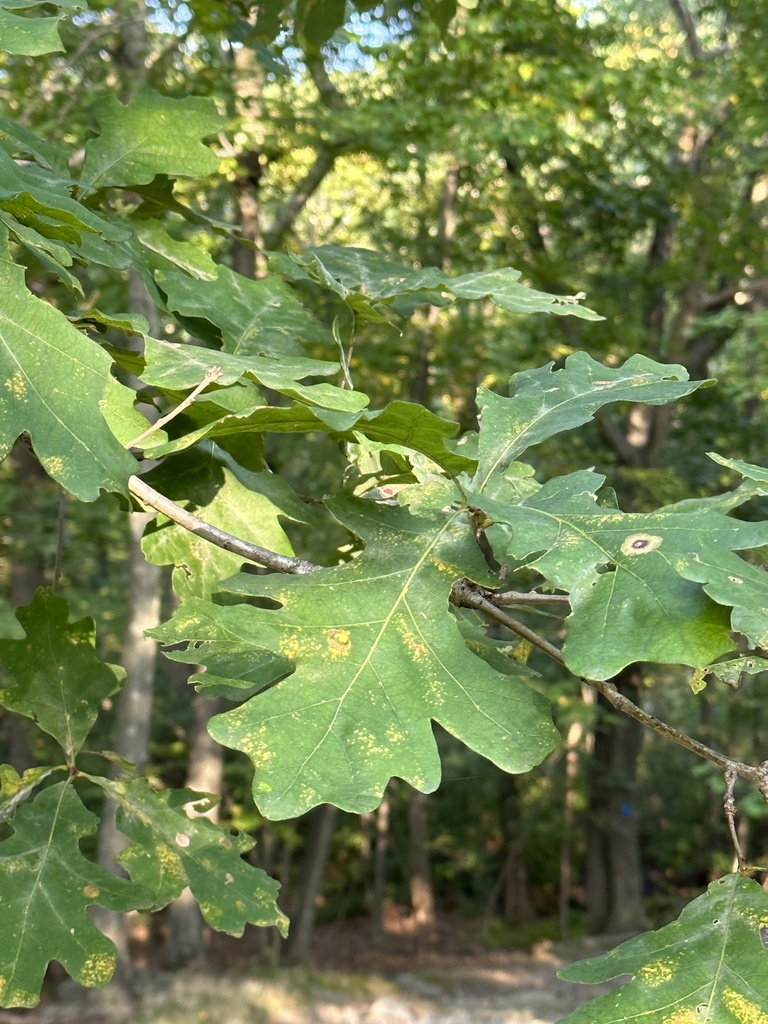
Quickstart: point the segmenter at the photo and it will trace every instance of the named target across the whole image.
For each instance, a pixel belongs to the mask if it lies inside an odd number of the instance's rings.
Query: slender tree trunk
[[[140,547],[141,539],[149,514],[133,512],[129,517],[130,540],[128,621],[123,644],[123,664],[127,674],[126,684],[117,699],[114,748],[120,756],[134,763],[141,770],[147,761],[157,650],[157,644],[145,636],[145,631],[157,626],[160,621],[160,568],[146,561]],[[128,948],[128,935],[125,917],[97,906],[94,910],[93,921],[117,945],[119,962],[118,977],[130,987],[132,978]],[[127,843],[117,828],[114,803],[106,802],[99,835],[98,863],[109,871],[120,871],[116,858]]]
[[[294,914],[286,952],[288,960],[293,963],[308,963],[311,951],[311,943],[317,908],[317,901],[321,891],[324,871],[329,853],[338,809],[331,804],[324,804],[311,812],[311,828],[303,864],[302,879],[299,889],[298,911]]]
[[[579,770],[579,751],[584,735],[584,726],[579,720],[571,723],[566,736],[564,766],[563,826],[560,855],[559,915],[561,940],[568,937],[570,923],[569,914],[573,880],[573,838]]]
[[[189,742],[189,760],[186,784],[193,791],[221,796],[222,791],[223,759],[223,748],[212,739],[207,729],[208,720],[223,708],[223,701],[196,694],[192,699],[193,721]],[[169,908],[169,929],[165,955],[165,965],[172,970],[177,970],[195,963],[203,963],[206,959],[203,918],[198,903],[187,887]],[[215,822],[219,820],[219,804],[204,812],[204,816]]]
[[[423,936],[428,935],[435,925],[436,917],[434,889],[432,879],[427,798],[425,794],[413,788],[410,794],[408,809],[409,833],[409,874],[408,881],[413,920],[415,924],[417,934]]]
[[[457,221],[456,214],[456,203],[459,181],[459,167],[452,163],[446,167],[442,183],[437,232],[434,242],[430,243],[424,231],[418,247],[425,253],[424,259],[446,271],[450,265],[450,248],[455,235]],[[408,391],[408,399],[416,404],[428,405],[431,364],[435,330],[440,320],[440,310],[431,305],[426,315],[425,328],[419,332],[419,346],[415,358],[415,364],[409,380]]]
[[[249,147],[237,154],[237,171],[233,186],[236,222],[242,240],[235,242],[232,252],[232,268],[245,277],[252,278],[264,271],[263,245],[260,200],[261,178],[267,165],[262,152],[262,95],[264,84],[264,68],[257,60],[251,46],[241,46],[234,56],[234,106],[243,132],[248,136]]]
[[[386,896],[386,872],[387,858],[390,836],[390,790],[386,789],[381,803],[375,814],[375,823],[376,827],[373,864],[373,886],[371,911],[372,940],[373,946],[381,946],[384,936],[384,912]]]
[[[528,885],[525,858],[525,834],[523,829],[517,775],[502,774],[500,783],[501,787],[500,800],[505,856],[502,872],[501,898],[504,919],[511,925],[517,925],[532,920],[534,916]]]
[[[591,932],[622,932],[640,930],[645,926],[642,900],[642,874],[639,846],[638,819],[635,801],[637,763],[642,745],[642,727],[633,720],[619,716],[605,704],[599,700],[605,718],[597,724],[593,757],[590,764],[586,878],[588,919]],[[614,679],[619,690],[637,702],[641,673],[640,666],[631,666]]]

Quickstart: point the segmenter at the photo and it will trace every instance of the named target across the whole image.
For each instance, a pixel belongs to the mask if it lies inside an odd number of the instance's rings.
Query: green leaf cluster
[[[768,645],[768,575],[751,554],[768,542],[766,524],[744,515],[745,504],[768,493],[768,470],[745,462],[712,457],[743,481],[735,490],[642,512],[623,511],[603,475],[587,468],[542,479],[521,457],[538,461],[542,444],[593,421],[609,405],[675,406],[712,381],[691,381],[684,367],[637,355],[607,366],[583,352],[512,376],[504,393],[478,388],[479,428],[460,438],[458,425],[416,402],[377,402],[354,386],[359,337],[371,328],[391,331],[424,308],[478,303],[514,315],[568,316],[592,325],[602,318],[572,297],[532,289],[512,267],[455,274],[436,267],[410,266],[367,249],[318,246],[300,254],[272,253],[264,278],[246,278],[188,240],[190,225],[225,238],[230,230],[187,201],[194,181],[214,175],[221,161],[212,144],[225,124],[212,99],[167,97],[143,88],[124,104],[113,97],[94,105],[89,136],[70,149],[9,120],[0,123],[0,458],[22,437],[52,479],[85,503],[105,492],[161,510],[143,542],[149,560],[172,567],[178,610],[153,633],[172,659],[201,667],[191,680],[202,692],[236,704],[210,722],[212,737],[253,762],[253,798],[263,815],[285,819],[326,801],[356,813],[373,809],[394,776],[427,793],[439,786],[441,770],[433,722],[508,772],[526,772],[558,745],[549,700],[533,670],[486,637],[487,613],[504,607],[505,591],[554,592],[570,609],[544,638],[522,625],[544,651],[555,652],[574,675],[602,683],[634,661],[680,665],[731,682],[762,664],[759,651]],[[130,765],[98,774],[85,745],[103,705],[124,682],[121,670],[98,659],[92,619],[72,620],[64,598],[43,590],[17,616],[24,635],[0,640],[0,706],[32,720],[62,749],[64,761],[18,774],[0,767],[0,919],[0,1004],[33,1006],[48,964],[56,959],[82,984],[105,984],[115,968],[115,950],[87,917],[87,906],[159,910],[189,885],[209,925],[238,936],[248,923],[287,928],[274,882],[244,859],[253,841],[194,814],[207,806],[204,795],[153,786]],[[731,875],[717,883],[669,929],[615,950],[605,962],[569,971],[575,981],[632,971],[637,981],[571,1020],[659,1019],[748,1020],[766,998],[757,945],[768,918],[755,884]],[[0,2],[0,38],[8,53],[25,56],[57,50],[59,18],[77,5]],[[274,468],[287,435],[334,446],[336,485],[318,499]],[[117,805],[127,879],[105,872],[84,854],[83,841],[95,834],[94,794]],[[95,282],[127,275],[144,283],[159,330],[137,313],[94,306]],[[296,31],[318,45],[343,22],[344,3],[293,4]],[[287,6],[261,4],[254,30],[267,38],[279,31]],[[310,534],[312,563],[296,557],[291,523]],[[430,5],[443,27],[455,12],[452,3]],[[345,541],[324,546],[324,531]]]

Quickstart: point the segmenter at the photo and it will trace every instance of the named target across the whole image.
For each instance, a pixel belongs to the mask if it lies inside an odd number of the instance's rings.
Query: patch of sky
[[[330,45],[330,63],[335,70],[342,72],[371,72],[375,68],[377,57],[382,56],[374,52],[400,40],[412,30],[410,15],[405,10],[399,11],[397,17],[384,18],[384,9],[378,6],[374,11],[353,12],[343,28],[336,36]]]
[[[161,2],[157,0],[147,0],[147,6],[149,13],[149,20],[158,27],[161,31],[180,35],[186,32],[192,17],[192,12],[186,3],[175,0],[165,0]]]

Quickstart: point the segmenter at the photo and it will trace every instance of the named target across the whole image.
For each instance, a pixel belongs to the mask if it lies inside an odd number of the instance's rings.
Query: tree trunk
[[[514,926],[533,920],[534,912],[529,893],[525,857],[525,834],[523,829],[517,775],[503,774],[500,781],[500,803],[505,856],[502,872],[501,898],[503,915],[506,922]]]
[[[408,881],[413,920],[418,935],[427,935],[434,927],[436,919],[434,890],[433,886],[429,845],[429,830],[427,800],[426,794],[414,789],[410,793],[408,809],[409,831],[409,860]]]
[[[298,908],[293,916],[292,926],[286,950],[287,960],[292,963],[305,964],[310,960],[311,942],[315,920],[318,900],[321,890],[324,871],[330,849],[338,808],[325,803],[311,812],[311,828],[303,863],[302,878],[299,888]]]
[[[237,171],[233,186],[233,198],[235,206],[235,217],[242,241],[236,241],[232,250],[232,268],[246,278],[253,278],[264,270],[260,198],[261,179],[267,165],[261,150],[262,119],[263,115],[262,94],[264,83],[264,68],[256,59],[252,46],[241,46],[234,56],[234,106],[243,132],[248,136],[250,147],[237,154]]]
[[[160,623],[160,567],[147,562],[141,550],[141,538],[150,514],[133,512],[129,517],[130,540],[128,621],[124,638],[122,662],[127,674],[126,684],[117,698],[114,749],[122,757],[134,763],[140,771],[147,761],[157,652],[157,644],[143,634]],[[130,987],[131,977],[126,919],[115,912],[96,906],[93,916],[94,923],[114,942],[118,950],[119,976]],[[107,870],[120,872],[116,858],[126,844],[125,837],[117,830],[114,803],[106,802],[99,835],[98,863]]]
[[[189,757],[186,783],[189,788],[197,792],[222,795],[223,758],[223,748],[212,739],[207,729],[208,720],[224,708],[224,701],[197,694],[192,698],[193,721],[189,742]],[[199,906],[188,887],[169,907],[169,929],[165,955],[165,966],[172,970],[178,970],[195,963],[204,963],[206,958],[204,939],[204,922]],[[219,820],[219,804],[202,813],[214,823]]]
[[[445,169],[442,185],[437,231],[434,242],[430,241],[425,229],[417,247],[424,253],[423,259],[444,270],[450,268],[450,249],[456,233],[456,201],[459,183],[459,167],[452,162]],[[439,308],[431,305],[426,315],[424,329],[418,332],[418,349],[415,355],[413,368],[409,376],[408,399],[417,404],[428,405],[434,335],[441,318]]]
[[[588,922],[591,932],[623,932],[641,930],[645,926],[642,899],[642,880],[637,811],[635,806],[636,772],[643,734],[639,723],[619,715],[599,697],[604,720],[597,723],[593,757],[590,763],[586,878]],[[614,681],[618,689],[637,703],[641,677],[641,667],[634,665],[624,670]]]
[[[374,946],[381,946],[384,936],[384,913],[386,894],[386,872],[387,856],[390,837],[389,833],[390,825],[390,790],[386,789],[381,803],[375,814],[376,830],[373,863],[373,879],[371,912],[372,942]]]
[[[564,939],[568,937],[570,922],[570,905],[573,881],[573,836],[576,813],[577,786],[579,774],[580,751],[584,737],[584,724],[579,721],[573,721],[569,727],[565,744],[564,773],[563,822],[560,857],[559,906],[560,938]],[[586,684],[582,684],[582,692],[589,689]]]

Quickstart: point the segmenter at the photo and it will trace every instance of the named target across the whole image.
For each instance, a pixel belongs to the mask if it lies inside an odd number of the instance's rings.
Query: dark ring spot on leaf
[[[657,549],[661,545],[662,541],[661,537],[644,533],[639,533],[628,536],[621,545],[621,552],[626,555],[635,555],[644,554]]]

